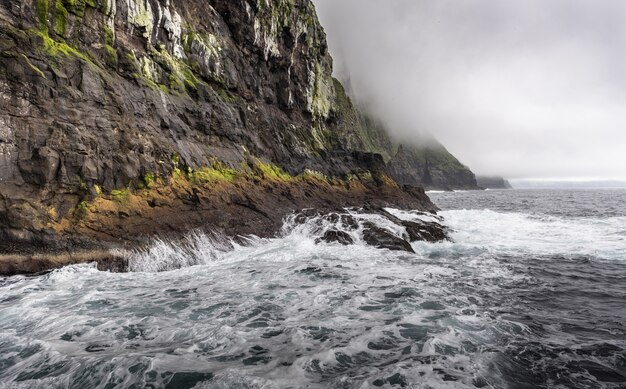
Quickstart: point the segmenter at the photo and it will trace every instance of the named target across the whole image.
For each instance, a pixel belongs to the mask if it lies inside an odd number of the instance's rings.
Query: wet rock
[[[321,238],[316,239],[316,243],[324,242],[329,243],[337,242],[343,245],[349,245],[354,244],[352,237],[347,233],[342,231],[334,230],[327,230]]]
[[[365,228],[363,232],[363,238],[366,243],[377,248],[386,249],[397,251],[404,251],[414,253],[414,251],[409,242],[394,235],[390,232],[384,229],[377,227],[373,223],[365,223]]]
[[[438,242],[443,241],[448,239],[447,228],[440,224],[433,222],[423,222],[401,221],[401,225],[405,227],[407,233],[410,241],[413,242],[417,241]]]
[[[356,230],[359,228],[359,224],[357,220],[352,215],[343,214],[340,218],[342,227],[349,230]]]
[[[0,203],[0,252],[6,252],[13,243],[47,242],[71,250],[77,241],[97,247],[103,242],[122,245],[140,243],[155,235],[177,235],[199,227],[235,235],[273,236],[281,227],[283,218],[294,210],[307,207],[320,210],[303,213],[302,219],[330,213],[337,232],[326,238],[344,244],[350,241],[341,231],[356,231],[360,223],[341,209],[369,204],[433,211],[437,209],[420,188],[401,188],[389,180],[382,155],[364,151],[363,124],[340,83],[332,78],[332,62],[325,37],[322,31],[311,0],[303,0],[278,11],[276,1],[260,8],[243,1],[151,0],[152,8],[159,13],[138,15],[132,2],[118,2],[114,13],[101,1],[83,3],[85,17],[69,17],[65,23],[55,23],[55,12],[42,16],[36,1],[0,3],[3,24],[0,28],[0,94]],[[294,176],[309,170],[334,178],[351,178],[333,186],[324,180],[313,185],[300,181],[243,183],[225,187],[205,187],[195,192],[170,183],[170,178],[209,166],[215,159],[230,167],[249,166],[251,161],[271,162]],[[122,209],[126,204],[93,205],[114,190],[140,190],[149,176],[165,183],[157,192],[128,203],[137,209]],[[403,247],[401,243],[382,233],[371,231],[369,240],[381,247]],[[311,127],[333,135],[312,141]],[[276,31],[276,14],[285,24]],[[37,204],[12,210],[12,204]],[[33,266],[10,267],[30,272]],[[55,263],[48,257],[40,263]]]

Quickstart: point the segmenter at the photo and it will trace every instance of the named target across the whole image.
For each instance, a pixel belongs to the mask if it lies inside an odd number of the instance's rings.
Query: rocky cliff
[[[404,185],[421,186],[427,189],[441,189],[445,190],[462,189],[479,189],[475,175],[470,169],[461,163],[440,144],[432,142],[425,146],[406,146],[400,145],[397,149],[396,153],[388,163],[388,168],[391,176],[400,184]]]
[[[430,187],[471,187],[474,176],[443,148],[401,148],[391,140],[383,125],[355,107],[340,82],[332,78],[332,61],[311,0],[36,0],[18,1],[0,0],[0,203],[0,273],[31,271],[87,260],[102,260],[109,266],[117,266],[109,248],[135,246],[154,236],[178,236],[196,227],[227,235],[252,234],[269,237],[278,231],[286,214],[311,206],[323,213],[346,207],[367,205],[370,211],[386,206],[434,212],[436,208],[418,185]],[[445,237],[435,226],[413,226],[418,236]]]
[[[511,185],[507,180],[502,177],[494,176],[477,176],[477,182],[480,187],[487,189],[512,189]]]
[[[426,139],[414,139],[410,142],[402,144],[392,139],[388,130],[384,124],[367,113],[366,109],[354,107],[347,96],[341,84],[337,84],[335,89],[338,96],[337,100],[343,102],[341,111],[352,113],[346,116],[351,119],[348,128],[352,129],[353,138],[359,141],[349,143],[352,148],[370,153],[380,154],[385,161],[387,174],[401,185],[419,186],[428,189],[441,189],[445,190],[460,189],[479,189],[475,175],[468,167],[464,165],[431,135]],[[345,130],[341,133],[348,134]]]
[[[311,0],[0,0],[0,205],[0,240],[5,250],[25,244],[66,249],[106,241],[118,242],[165,232],[180,232],[203,225],[233,233],[271,234],[286,212],[309,205],[338,207],[357,202],[435,210],[422,191],[402,188],[387,177],[387,169],[371,137],[364,137],[359,114],[332,75],[332,62],[324,35]]]

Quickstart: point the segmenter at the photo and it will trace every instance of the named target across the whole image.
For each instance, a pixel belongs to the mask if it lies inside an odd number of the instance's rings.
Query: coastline
[[[211,180],[200,184],[181,177],[155,181],[150,188],[127,193],[123,199],[102,195],[83,205],[80,210],[58,220],[50,220],[34,241],[19,241],[5,242],[0,249],[0,275],[31,274],[79,263],[97,262],[99,270],[124,271],[127,265],[123,256],[115,251],[145,248],[156,238],[175,241],[191,231],[198,230],[226,237],[232,237],[253,235],[264,238],[275,237],[289,214],[305,209],[313,209],[321,213],[328,213],[349,207],[379,209],[387,207],[436,213],[437,208],[430,200],[422,188],[398,186],[392,181],[380,177],[370,182],[332,180],[314,176],[306,177],[284,177],[271,178],[243,177],[232,180]]]

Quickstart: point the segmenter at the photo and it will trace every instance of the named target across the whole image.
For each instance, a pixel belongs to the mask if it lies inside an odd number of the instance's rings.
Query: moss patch
[[[237,171],[233,169],[225,168],[218,169],[214,168],[203,168],[198,170],[190,172],[188,175],[189,180],[193,183],[202,184],[216,181],[220,181],[233,182],[236,178],[241,177],[241,174]]]
[[[31,30],[28,31],[41,40],[41,46],[43,50],[48,56],[53,57],[65,56],[66,57],[75,57],[94,66],[98,66],[87,55],[79,51],[75,48],[63,42],[60,42],[53,39],[46,32]]]
[[[324,174],[320,172],[307,169],[306,169],[299,177],[306,181],[315,181],[320,182],[327,183],[331,182],[330,178]]]
[[[87,201],[83,200],[84,201],[79,202],[74,211],[73,215],[78,218],[82,218],[87,214],[89,205]]]
[[[34,71],[41,77],[45,79],[47,79],[46,75],[43,72],[43,71],[33,64],[27,56],[23,54],[19,55],[25,60],[30,68]]]
[[[47,31],[48,27],[49,4],[48,0],[36,0],[36,10],[39,22],[39,29],[42,31]]]
[[[144,174],[143,181],[144,183],[146,188],[150,188],[149,189],[153,187],[156,179],[156,175],[155,174],[150,172],[145,175]]]
[[[54,21],[53,25],[53,29],[56,34],[61,36],[66,37],[67,33],[68,16],[68,12],[64,5],[62,0],[56,0],[55,3]]]
[[[115,202],[121,204],[126,204],[128,201],[130,197],[131,193],[129,188],[126,188],[118,190],[113,190],[111,193],[111,199]]]
[[[287,181],[293,179],[294,177],[287,173],[278,166],[274,164],[267,163],[257,160],[254,165],[254,170],[260,177],[268,180],[281,181]]]

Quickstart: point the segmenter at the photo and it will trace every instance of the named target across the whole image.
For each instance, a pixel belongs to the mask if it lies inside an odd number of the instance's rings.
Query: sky
[[[313,0],[326,33],[338,77],[344,81],[349,78],[352,96],[386,123],[391,133],[399,142],[412,142],[424,133],[431,133],[476,174],[504,176],[508,178],[626,179],[626,0]]]

